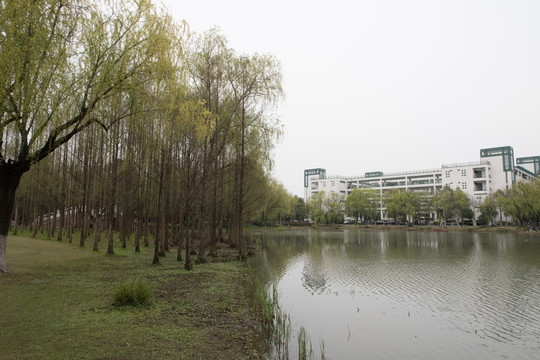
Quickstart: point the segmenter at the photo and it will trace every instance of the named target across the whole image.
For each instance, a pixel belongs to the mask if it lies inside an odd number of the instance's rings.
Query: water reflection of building
[[[362,176],[326,176],[326,170],[321,168],[304,170],[304,194],[306,202],[313,195],[323,191],[328,194],[336,193],[345,198],[354,188],[376,189],[381,196],[387,191],[393,189],[425,193],[432,195],[446,186],[455,189],[459,188],[479,205],[487,196],[494,193],[498,190],[507,190],[515,183],[519,181],[533,181],[540,173],[540,156],[533,156],[514,159],[514,152],[512,146],[480,149],[480,161],[476,162],[442,165],[440,169],[421,170],[390,173],[384,173],[379,171],[367,172]],[[387,219],[385,208],[381,204],[380,211],[381,219]]]

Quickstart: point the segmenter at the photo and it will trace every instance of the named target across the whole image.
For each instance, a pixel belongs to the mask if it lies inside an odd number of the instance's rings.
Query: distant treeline
[[[381,219],[381,208],[385,213],[386,217],[402,224],[434,222],[441,224],[452,222],[463,224],[466,219],[472,224],[489,225],[496,223],[513,223],[522,227],[526,225],[537,226],[540,222],[540,179],[533,182],[517,182],[507,191],[499,190],[480,201],[471,198],[458,188],[454,190],[447,186],[433,194],[394,190],[385,191],[381,197],[379,191],[372,189],[353,189],[346,199],[335,193],[327,194],[320,192],[314,195],[307,204],[307,211],[311,219],[317,224],[334,224],[343,223],[345,216],[351,217],[354,222],[369,222],[373,223]]]

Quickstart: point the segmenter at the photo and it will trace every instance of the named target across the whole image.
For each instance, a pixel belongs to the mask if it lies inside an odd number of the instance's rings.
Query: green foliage
[[[158,21],[151,1],[141,1],[136,4],[128,0],[98,3],[83,1],[50,1],[10,1],[2,3],[2,15],[0,19],[0,32],[3,36],[0,54],[0,99],[2,118],[8,118],[0,127],[0,137],[8,136],[13,139],[12,143],[21,145],[7,150],[4,157],[18,159],[29,167],[42,160],[58,147],[95,122],[106,129],[121,118],[118,114],[130,111],[131,100],[127,93],[139,85],[134,79],[153,68],[161,57],[156,40],[163,34],[163,18]],[[109,112],[110,101],[114,97],[118,111],[114,113]]]
[[[395,189],[391,189],[384,194],[384,200],[389,216],[393,218],[397,221],[407,221],[411,222],[417,215],[421,211],[422,199],[419,193],[404,191],[400,191]]]
[[[437,212],[438,218],[445,222],[457,216],[458,221],[463,219],[463,218],[471,216],[471,202],[468,196],[460,189],[453,190],[449,186],[445,186],[442,190],[438,191],[432,198],[432,203],[434,208]]]
[[[151,301],[152,289],[149,285],[144,282],[140,280],[133,280],[121,284],[115,289],[114,294],[114,306],[142,306],[149,305]]]
[[[489,226],[497,214],[497,204],[494,196],[487,196],[481,204],[479,208],[481,214],[479,218],[479,222],[481,225],[485,225]]]
[[[313,354],[311,341],[307,332],[303,326],[301,326],[298,335],[298,359],[301,360],[305,360],[312,357],[312,353]]]
[[[326,224],[325,211],[323,207],[323,203],[325,195],[325,191],[321,191],[312,195],[308,202],[308,208],[309,214],[311,218],[315,224]]]
[[[454,191],[452,201],[453,199],[453,207],[456,213],[458,218],[458,222],[464,218],[466,214],[470,215],[470,212],[467,210],[471,210],[469,197],[460,189],[458,188]]]
[[[378,191],[371,189],[360,189],[356,188],[351,191],[347,198],[345,202],[345,211],[347,216],[354,217],[356,221],[360,221],[360,219],[370,220],[375,218],[376,216],[379,198]]]
[[[262,226],[275,225],[282,222],[285,219],[290,219],[292,210],[292,197],[286,190],[282,184],[273,179],[266,182],[264,178],[258,183],[262,190],[260,199],[257,203],[258,210],[257,214],[253,220],[254,224]]]
[[[472,208],[470,207],[466,207],[462,212],[462,219],[473,219],[475,218],[475,214]]]
[[[260,311],[260,315],[263,321],[263,327],[269,336],[274,347],[279,354],[283,353],[288,355],[288,344],[290,337],[291,324],[289,315],[283,311],[279,303],[279,294],[277,288],[277,283],[272,284],[271,292],[267,290],[264,281],[256,275],[254,280],[255,286],[255,302]],[[280,360],[283,357],[279,356]]]
[[[446,186],[442,189],[433,195],[432,202],[434,208],[437,213],[438,218],[445,222],[450,219],[454,217],[455,213],[453,203],[453,191],[450,187]]]
[[[307,205],[311,219],[318,225],[337,224],[343,223],[344,217],[343,213],[344,211],[344,204],[343,197],[336,193],[327,193],[321,190],[320,192],[313,194]]]
[[[536,179],[533,183],[519,182],[515,183],[508,191],[507,193],[502,192],[498,192],[495,198],[498,206],[503,210],[505,214],[510,216],[522,226],[528,222],[540,223],[540,180]]]
[[[303,199],[297,196],[294,196],[292,200],[291,199],[292,203],[291,209],[292,208],[294,212],[293,215],[293,219],[300,222],[304,221],[308,216],[308,209],[306,204]]]
[[[343,197],[336,193],[331,193],[324,197],[323,204],[323,208],[325,211],[326,224],[336,224],[343,223]]]

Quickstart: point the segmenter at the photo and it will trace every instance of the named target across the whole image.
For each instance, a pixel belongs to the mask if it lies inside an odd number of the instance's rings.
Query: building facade
[[[438,169],[434,169],[388,173],[384,173],[379,171],[367,172],[362,176],[326,176],[326,170],[321,168],[304,170],[304,195],[306,202],[315,194],[323,191],[327,194],[335,193],[341,196],[343,200],[355,188],[365,188],[377,190],[382,198],[385,192],[391,189],[396,189],[404,191],[418,192],[433,195],[447,185],[454,190],[458,188],[471,198],[473,205],[477,206],[488,196],[499,190],[507,191],[516,181],[533,181],[540,173],[540,156],[523,157],[515,159],[513,148],[509,146],[503,147],[480,149],[480,160],[476,162],[443,165]],[[382,219],[386,218],[385,210],[381,205],[380,210]]]

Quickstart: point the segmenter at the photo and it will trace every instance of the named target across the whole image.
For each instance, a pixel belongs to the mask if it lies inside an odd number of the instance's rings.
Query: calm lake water
[[[290,314],[292,331],[289,347],[290,359],[296,359],[298,351],[297,333],[301,325],[306,329],[311,341],[315,360],[319,359],[321,338],[324,342],[324,354],[329,359],[540,359],[540,237],[536,235],[419,232],[413,231],[396,232],[351,230],[331,231],[302,230],[284,232],[252,233],[250,238],[262,244],[259,265],[264,267],[269,284],[277,283],[283,310]]]

